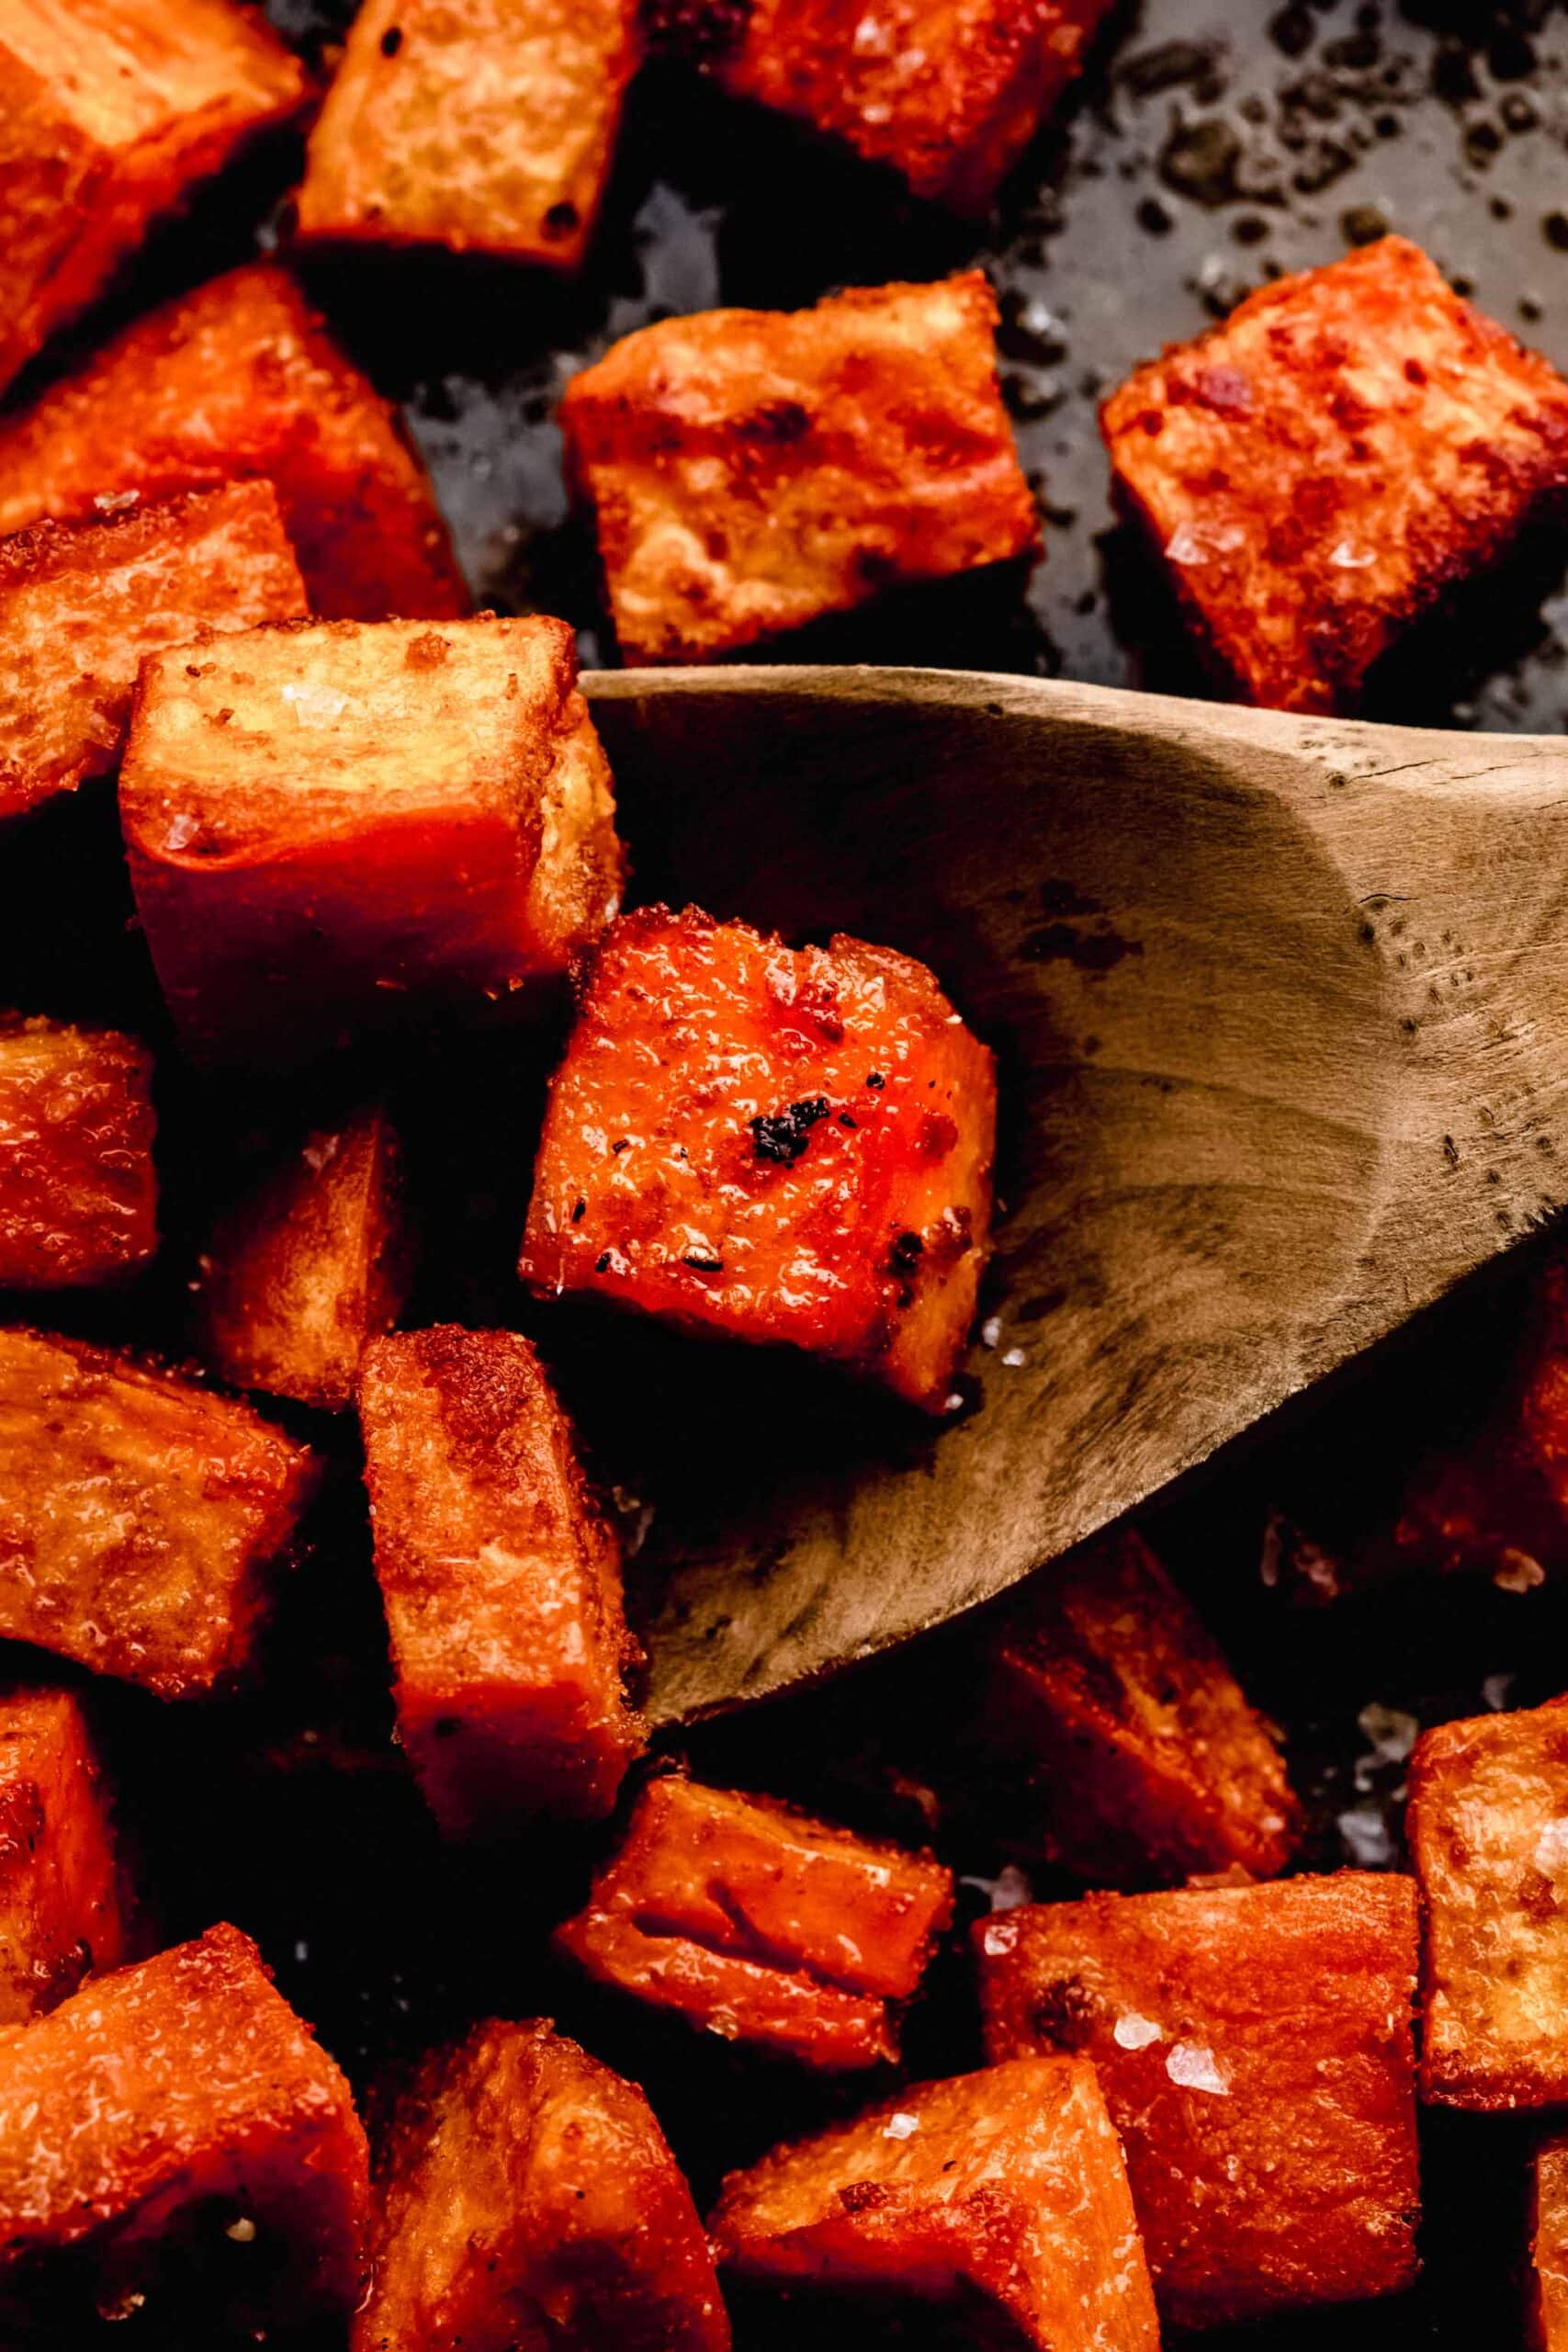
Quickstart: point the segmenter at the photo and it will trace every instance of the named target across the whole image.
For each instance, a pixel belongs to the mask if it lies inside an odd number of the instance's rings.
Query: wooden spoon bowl
[[[799,939],[844,929],[923,958],[1000,1058],[1005,1107],[997,1261],[964,1387],[965,1405],[939,1433],[917,1432],[830,1390],[815,1434],[771,1413],[747,1373],[727,1363],[722,1430],[685,1425],[686,1461],[645,1550],[655,1715],[691,1718],[854,1660],[974,1606],[1126,1510],[1427,1304],[1558,1207],[1568,1043],[1568,753],[1551,739],[1479,737],[1305,718],[1010,677],[886,670],[739,669],[598,674],[586,683],[616,772],[639,898],[696,903]],[[605,1376],[648,1361],[600,1348]]]

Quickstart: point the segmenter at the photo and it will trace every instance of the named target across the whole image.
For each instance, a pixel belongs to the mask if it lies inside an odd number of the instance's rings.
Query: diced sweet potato
[[[589,1818],[609,1812],[626,1766],[641,1747],[641,1724],[624,1699],[623,1679],[637,1653],[625,1626],[618,1543],[586,1486],[570,1426],[528,1342],[518,1334],[446,1328],[374,1340],[365,1352],[358,1391],[378,1571],[391,1636],[400,1734],[432,1808],[449,1835],[469,1837],[504,1830],[535,1813]]]
[[[1211,333],[1139,369],[1106,402],[1102,423],[1120,489],[1162,550],[1189,613],[1247,702],[1313,712],[1352,708],[1374,661],[1455,583],[1496,561],[1537,514],[1568,490],[1568,385],[1550,365],[1459,299],[1416,246],[1390,236],[1330,265],[1263,288]]]
[[[1344,1872],[1260,1886],[1099,1897],[998,1914],[976,1927],[987,2054],[996,2062],[1043,2050],[1069,2050],[1093,2061],[1123,2147],[1161,2316],[1173,2326],[1200,2329],[1297,2307],[1372,2298],[1407,2286],[1415,2277],[1418,2188],[1412,2013],[1418,1943],[1414,1887],[1407,1879]]]
[[[12,1690],[0,1698],[0,2028],[21,2024],[73,1994],[87,1975],[116,1969],[127,1955],[128,1920],[109,1811],[95,1747],[80,1700],[63,1690]]]
[[[1429,2101],[1478,2109],[1551,2107],[1568,2101],[1568,1698],[1532,1710],[1451,1723],[1421,1736],[1412,1759],[1407,1833],[1424,1905],[1422,2093]]]
[[[121,813],[136,899],[162,987],[188,1041],[201,1054],[257,1058],[303,1052],[432,1003],[495,997],[558,978],[603,929],[617,902],[622,873],[609,769],[580,690],[573,634],[558,620],[484,618],[434,628],[407,621],[266,628],[152,657],[144,667],[120,782]]]
[[[773,2154],[727,2180],[709,2228],[721,2266],[753,2278],[807,2281],[943,2300],[968,2293],[992,2303],[1037,2352],[1154,2352],[1160,2338],[1121,2150],[1091,2065],[1070,2059],[1027,2059],[907,2090],[857,2120]]]
[[[805,121],[900,173],[917,195],[967,213],[981,211],[1075,75],[1109,0],[880,0],[875,11],[830,0],[664,0],[655,15],[675,19],[677,44],[684,38],[728,90]]]
[[[1548,2142],[1536,2152],[1532,2173],[1531,2271],[1529,2295],[1531,2352],[1568,2352],[1568,2143],[1560,2139]]]
[[[940,1410],[967,1335],[988,1246],[996,1104],[994,1059],[959,1021],[927,967],[892,951],[842,936],[798,953],[740,924],[652,907],[620,919],[608,933],[586,985],[579,1018],[550,1093],[521,1261],[523,1278],[543,1295],[588,1290],[694,1329],[751,1342],[784,1342],[853,1365],[919,1405]]]
[[[110,1283],[145,1266],[156,1250],[157,1182],[153,1158],[152,1057],[137,1040],[115,1032],[85,1030],[41,1019],[0,1019],[0,1288],[52,1289]]]
[[[714,1791],[676,1777],[654,1781],[640,1795],[623,1847],[595,1882],[588,1907],[557,1931],[558,1946],[593,1975],[724,2038],[772,2048],[826,2070],[862,2067],[897,2056],[896,2006],[913,1995],[953,1907],[952,1874],[935,1862],[806,1817],[772,1800]]]
[[[359,1363],[367,1341],[390,1329],[407,1296],[412,1271],[412,1246],[398,1132],[384,1108],[372,1105],[310,1136],[268,1167],[259,1182],[219,1220],[201,1259],[201,1317],[207,1361],[229,1382],[331,1410],[352,1403]]]
[[[1043,1853],[1099,1886],[1136,1887],[1240,1866],[1255,1877],[1277,1875],[1290,1860],[1299,1826],[1298,1809],[1270,1729],[1248,1704],[1217,1645],[1138,1533],[1130,1529],[1096,1540],[1038,1575],[980,1634],[983,1736],[1008,1773],[1023,1778],[1029,1833]]]
[[[85,367],[0,428],[0,533],[12,534],[47,515],[69,522],[93,517],[134,496],[150,500],[256,476],[272,481],[314,610],[328,617],[454,617],[469,604],[426,478],[394,411],[347,360],[286,270],[257,262],[212,281],[132,324]]]
[[[16,815],[116,767],[123,747],[135,683],[143,655],[217,631],[304,616],[310,608],[270,483],[253,481],[170,500],[94,525],[40,524],[0,543],[0,817]]]
[[[550,2338],[581,2352],[728,2352],[729,2335],[710,2254],[688,2189],[642,2093],[543,2022],[490,2022],[476,2027],[460,2046],[428,2059],[394,2114],[378,2178],[374,2287],[354,2326],[353,2352],[505,2352]]]
[[[799,313],[722,311],[665,320],[626,337],[569,384],[559,412],[572,476],[593,509],[619,649],[629,662],[699,662],[865,602],[889,584],[961,573],[1034,550],[1040,527],[999,394],[995,355],[996,302],[985,277],[974,271],[939,283],[852,290]]]
[[[1480,1571],[1524,1589],[1568,1562],[1568,1253],[1558,1248],[1546,1259],[1532,1294],[1512,1374],[1472,1443],[1445,1447],[1419,1464],[1402,1498],[1386,1552],[1392,1566],[1445,1572]]]
[[[237,1676],[252,1662],[268,1598],[268,1573],[292,1538],[314,1476],[307,1452],[249,1408],[113,1351],[19,1329],[0,1330],[0,1632],[172,1698],[209,1691]]]
[[[611,163],[625,93],[639,56],[637,0],[468,0],[460,10],[446,0],[367,0],[349,32],[344,60],[312,134],[297,217],[305,238],[434,244],[575,269],[584,255]]]
[[[238,2218],[275,2254],[267,2263],[248,2245],[244,2269],[275,2280],[276,2313],[352,2305],[359,2286],[368,2202],[367,2144],[344,2076],[275,1989],[249,1938],[222,1925],[198,1939],[86,1986],[46,2018],[0,2037],[0,2289],[26,2306],[31,2283],[71,2250],[99,2267],[106,2301],[156,2275],[160,2242],[202,2215],[215,2245]]]
[[[210,0],[4,0],[0,17],[0,390],[62,322],[92,302],[153,222],[223,165],[245,140],[297,113],[309,86],[301,63],[272,35],[258,13]]]

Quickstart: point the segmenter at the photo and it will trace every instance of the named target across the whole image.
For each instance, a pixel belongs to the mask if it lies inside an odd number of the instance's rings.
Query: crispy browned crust
[[[153,1155],[152,1057],[140,1042],[120,1033],[82,1029],[39,1018],[0,1018],[0,1287],[41,1290],[98,1286],[122,1281],[145,1266],[156,1252],[158,1185]]]
[[[640,56],[637,0],[468,0],[457,10],[445,0],[367,0],[350,28],[343,60],[310,141],[307,171],[299,199],[299,229],[306,239],[398,246],[433,244],[575,269],[584,255],[610,168],[624,96]]]
[[[414,1272],[414,1236],[397,1129],[385,1107],[370,1104],[329,1128],[317,1129],[268,1166],[257,1182],[220,1216],[201,1255],[200,1317],[205,1356],[225,1381],[333,1411],[351,1404],[364,1345],[396,1323]]]
[[[131,508],[102,521],[68,525],[44,520],[0,542],[0,818],[16,815],[114,768],[123,749],[137,675],[144,655],[211,634],[301,616],[308,610],[303,583],[269,482],[254,481]]]
[[[722,2266],[751,2278],[835,2284],[942,2301],[965,2290],[996,2305],[1023,2342],[1042,2352],[1156,2352],[1159,2330],[1120,2147],[1091,2066],[1069,2058],[1031,2058],[950,2080],[911,2086],[855,2120],[774,2152],[726,2181],[709,2229]]]
[[[1544,2143],[1534,2155],[1531,2177],[1530,2267],[1526,2294],[1529,2352],[1568,2352],[1568,2143],[1558,2137]]]
[[[536,1814],[589,1818],[609,1812],[627,1765],[642,1746],[642,1724],[625,1699],[624,1680],[637,1654],[625,1623],[617,1540],[587,1486],[570,1426],[527,1341],[517,1334],[446,1327],[373,1340],[365,1352],[358,1388],[378,1571],[390,1630],[400,1736],[434,1811],[450,1835],[469,1838],[499,1833]]]
[[[0,27],[0,389],[39,350],[55,329],[94,300],[159,216],[175,209],[254,136],[297,115],[310,94],[305,68],[270,30],[258,9],[233,7],[225,0],[74,0],[68,9],[50,0],[6,0]]]
[[[652,1782],[639,1796],[624,1843],[596,1880],[588,1906],[557,1931],[558,1947],[592,1975],[726,2039],[750,2041],[829,2071],[871,2065],[897,2055],[897,2008],[914,1994],[953,1907],[953,1874],[934,1861],[808,1818],[772,1800],[716,1791],[671,1776]]]
[[[272,481],[314,610],[328,617],[453,619],[471,606],[426,476],[395,411],[348,360],[286,269],[258,261],[217,278],[135,322],[76,372],[0,427],[0,533],[12,533],[45,515],[73,522],[102,512],[105,499],[157,499],[243,478]]]
[[[280,2318],[352,2305],[360,2286],[368,2201],[367,2151],[345,2078],[273,1987],[253,1942],[233,1927],[217,1926],[201,1938],[90,1984],[39,2021],[0,2037],[0,2302],[12,2289],[23,2301],[51,2258],[71,2253],[76,2265],[96,2264],[104,2303],[148,2273],[161,2238],[206,2199],[230,2199],[272,2252],[270,2312]]]
[[[503,2352],[517,2342],[521,2313],[547,2311],[553,2333],[582,2352],[728,2352],[729,2332],[712,2262],[690,2194],[642,2094],[542,2021],[478,2024],[457,2047],[430,2053],[396,2108],[378,2163],[373,2289],[355,2324],[352,2352]]]
[[[908,957],[845,936],[798,953],[739,923],[718,924],[696,910],[638,910],[612,924],[586,981],[579,1016],[550,1093],[520,1264],[524,1279],[544,1296],[584,1290],[710,1336],[798,1347],[853,1366],[918,1405],[940,1411],[966,1340],[988,1243],[996,1102],[993,1057],[958,1021],[931,971]]]
[[[993,2062],[1041,2050],[1070,2050],[1093,2062],[1122,2139],[1161,2316],[1170,2327],[1200,2328],[1393,2292],[1414,2280],[1419,2206],[1412,2005],[1417,1965],[1416,1905],[1411,1880],[1348,1871],[1264,1885],[1089,1898],[995,1915],[976,1928],[987,2052]]]
[[[628,662],[696,662],[861,604],[894,582],[947,576],[1034,551],[1039,543],[1039,515],[1020,467],[996,375],[996,302],[985,276],[973,271],[933,285],[853,289],[798,313],[722,311],[661,322],[628,336],[569,384],[560,411],[572,480],[592,506],[618,642]]]
[[[1246,300],[1224,324],[1140,369],[1105,402],[1101,423],[1121,491],[1163,552],[1190,614],[1245,700],[1275,707],[1324,711],[1351,708],[1376,658],[1453,586],[1496,561],[1533,517],[1568,488],[1568,385],[1546,361],[1460,300],[1417,247],[1391,236],[1326,266],[1280,281]]]
[[[278,1562],[293,1541],[316,1474],[308,1452],[248,1408],[119,1351],[25,1330],[0,1330],[0,1632],[172,1698],[204,1694],[242,1676],[253,1665]]]
[[[89,1975],[115,1970],[129,1954],[129,1887],[118,1861],[108,1794],[83,1704],[72,1691],[32,1688],[0,1695],[0,2026],[16,2026],[57,2006]]]
[[[901,175],[917,195],[965,213],[982,212],[1044,117],[1055,107],[1074,76],[1110,0],[881,0],[874,13],[834,0],[656,0],[654,13],[662,45],[682,51],[708,68],[732,92],[798,119]]]
[[[1568,2099],[1568,1699],[1535,1709],[1450,1723],[1422,1735],[1412,1756],[1407,1834],[1424,1909],[1422,2095],[1429,2101],[1483,2111],[1552,2107]]]
[[[284,624],[150,657],[143,667],[119,786],[120,809],[133,887],[162,988],[188,1041],[204,1057],[258,1060],[307,1056],[350,1030],[397,1023],[439,1004],[486,1002],[558,982],[617,906],[623,871],[609,768],[580,690],[573,633],[557,619],[482,616],[466,621]]]
[[[1272,1729],[1248,1703],[1220,1649],[1141,1537],[1131,1528],[1098,1540],[1038,1575],[978,1637],[984,1689],[980,1703],[984,1738],[1010,1776],[1022,1781],[1024,1834],[1048,1856],[1098,1887],[1136,1888],[1238,1866],[1256,1877],[1275,1876],[1287,1866],[1300,1834],[1300,1814]]]

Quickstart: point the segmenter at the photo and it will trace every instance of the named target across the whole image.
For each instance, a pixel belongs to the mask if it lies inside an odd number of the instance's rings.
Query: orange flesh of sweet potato
[[[393,2118],[378,2177],[374,2288],[354,2327],[353,2352],[501,2352],[559,2342],[580,2352],[728,2352],[729,2335],[711,2258],[689,2191],[642,2094],[544,2023],[491,2023],[478,2025],[457,2049],[427,2059]]]
[[[299,206],[299,229],[306,238],[437,244],[574,269],[583,257],[610,166],[624,96],[640,51],[636,0],[468,0],[460,11],[444,0],[367,0],[349,29],[344,56],[312,134]]]
[[[470,606],[426,478],[395,413],[340,350],[286,270],[261,261],[217,278],[135,322],[85,366],[0,427],[0,534],[11,534],[46,516],[74,522],[103,512],[103,501],[138,495],[148,501],[255,476],[272,481],[313,609],[326,617],[455,618]]]
[[[96,1285],[120,1280],[146,1264],[156,1251],[157,1181],[153,1157],[152,1057],[138,1041],[116,1032],[85,1030],[39,1018],[0,1020],[0,1288],[45,1289]]]
[[[642,1746],[641,1724],[624,1699],[623,1679],[637,1653],[625,1626],[617,1541],[586,1487],[570,1424],[525,1339],[504,1331],[470,1332],[450,1326],[373,1340],[366,1351],[358,1387],[378,1570],[391,1637],[400,1733],[433,1811],[450,1835],[468,1837],[503,1830],[536,1813],[590,1818],[608,1812],[627,1765]]]
[[[67,526],[45,522],[0,543],[0,817],[16,815],[114,768],[122,752],[138,672],[143,655],[217,631],[306,616],[305,589],[269,483],[253,481],[164,502],[102,523]]]
[[[586,1910],[558,1930],[557,1945],[594,1976],[723,2037],[773,2048],[823,2069],[859,2067],[896,2057],[898,2045],[890,2006],[913,1995],[953,1907],[952,1873],[929,1860],[857,1838],[768,1800],[723,1792],[671,1777],[651,1782],[639,1798],[626,1839],[595,1884]]]
[[[1551,367],[1455,296],[1424,253],[1391,236],[1322,268],[1281,280],[1251,296],[1217,329],[1139,370],[1106,401],[1102,422],[1119,486],[1165,555],[1189,611],[1247,702],[1308,712],[1351,708],[1373,661],[1450,587],[1498,560],[1536,512],[1568,489],[1568,386]]]
[[[549,1099],[520,1270],[537,1292],[591,1291],[689,1328],[750,1342],[786,1343],[851,1364],[926,1408],[940,1410],[967,1336],[988,1243],[996,1102],[993,1057],[964,1029],[924,966],[844,936],[797,953],[741,925],[655,907],[621,918],[604,941]]]
[[[933,579],[1021,556],[1039,546],[1038,514],[1017,458],[996,374],[996,302],[985,277],[976,271],[933,285],[893,285],[837,295],[803,312],[720,311],[664,321],[629,335],[569,384],[559,412],[571,476],[593,508],[616,637],[627,662],[700,661],[863,603],[893,582]]]
[[[211,1057],[275,1057],[435,1001],[499,997],[558,977],[603,928],[617,903],[622,872],[609,769],[579,688],[572,632],[554,619],[486,617],[436,628],[411,622],[342,623],[264,629],[154,657],[144,667],[120,782],[121,816],[137,902],[164,992],[192,1046]]]
[[[86,1985],[46,2018],[0,2037],[0,2287],[26,2295],[28,2281],[50,2258],[81,2247],[101,2266],[106,2286],[154,2262],[160,2238],[207,2200],[218,2200],[225,2222],[236,2211],[289,2254],[280,2308],[348,2306],[358,2290],[368,2200],[367,2145],[344,2076],[274,1988],[249,1938],[222,1925],[197,1939]]]
[[[314,1477],[307,1451],[246,1408],[112,1351],[19,1329],[0,1330],[0,1632],[172,1698],[208,1691],[242,1673],[252,1661],[268,1599],[268,1573],[293,1536]]]
[[[350,1405],[364,1346],[393,1325],[406,1297],[412,1271],[412,1242],[401,1175],[401,1148],[387,1111],[373,1105],[310,1136],[270,1167],[259,1183],[220,1218],[201,1258],[201,1318],[206,1359],[227,1382],[332,1410]]]
[[[726,2181],[709,2229],[722,2267],[777,2281],[807,2280],[945,2300],[965,2287],[996,2305],[1038,2352],[1156,2352],[1159,2332],[1121,2152],[1091,2066],[1070,2059],[1024,2059],[959,2078],[913,2086],[856,2120],[773,2154]]]
[[[981,212],[1075,74],[1109,0],[886,0],[874,11],[839,0],[750,0],[732,45],[719,40],[713,70],[728,90],[807,121],[821,131],[845,141],[865,158],[897,170],[918,195],[965,213]],[[711,0],[697,20],[724,14],[728,0]]]
[[[73,1993],[85,1976],[116,1969],[127,1955],[128,1926],[107,1795],[83,1708],[74,1694],[55,1689],[11,1691],[0,1699],[0,2028],[21,2024]]]
[[[1418,2188],[1411,2005],[1416,1974],[1416,1913],[1411,1881],[1348,1872],[1260,1886],[1097,1897],[997,1915],[976,1928],[987,2055],[996,2062],[1043,2050],[1071,2050],[1093,2062],[1126,2151],[1129,2177],[1163,2319],[1180,2329],[1219,2325],[1292,2308],[1369,2298],[1406,2287],[1415,2277]]]
[[[1425,1913],[1422,2092],[1428,2100],[1479,2109],[1546,2107],[1568,2101],[1568,1699],[1531,1710],[1451,1723],[1422,1735],[1412,1758],[1407,1830]]]
[[[4,0],[0,18],[0,389],[41,346],[57,327],[93,300],[156,220],[220,168],[246,139],[297,114],[308,94],[305,70],[254,13],[211,0]]]
[[[1247,1701],[1217,1645],[1143,1540],[1129,1530],[1101,1538],[1037,1576],[983,1638],[985,1738],[1028,1778],[1028,1807],[1044,1853],[1098,1886],[1138,1887],[1239,1865],[1255,1876],[1272,1876],[1286,1867],[1299,1832],[1299,1811],[1270,1730]]]
[[[1529,2290],[1531,2352],[1568,2352],[1568,2143],[1555,2139],[1537,2150],[1532,2169],[1531,2269]]]

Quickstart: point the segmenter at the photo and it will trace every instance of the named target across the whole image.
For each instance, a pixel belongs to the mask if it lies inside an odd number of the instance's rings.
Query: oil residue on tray
[[[364,265],[316,276],[380,379],[405,396],[476,587],[500,606],[547,605],[577,622],[588,660],[607,655],[591,546],[567,509],[553,409],[568,377],[620,335],[661,316],[715,305],[804,305],[835,285],[935,275],[977,258],[1002,298],[1005,379],[1025,465],[1045,509],[1049,554],[1030,582],[971,581],[813,634],[790,653],[981,666],[1204,691],[1157,579],[1111,513],[1095,412],[1101,394],[1163,342],[1188,337],[1268,278],[1329,259],[1392,227],[1423,243],[1463,291],[1568,367],[1568,215],[1562,205],[1568,124],[1568,25],[1551,0],[1481,10],[1450,0],[1416,6],[1305,5],[1239,12],[1221,0],[1149,0],[1114,12],[1063,121],[1043,137],[980,227],[954,223],[908,198],[889,179],[668,69],[650,71],[635,93],[605,222],[587,275],[570,289],[525,275],[432,268],[414,301]],[[1387,715],[1482,727],[1555,729],[1568,711],[1568,598],[1550,558],[1460,616],[1442,654],[1396,682]],[[273,14],[292,35],[329,36],[339,12],[310,0],[275,0]]]

